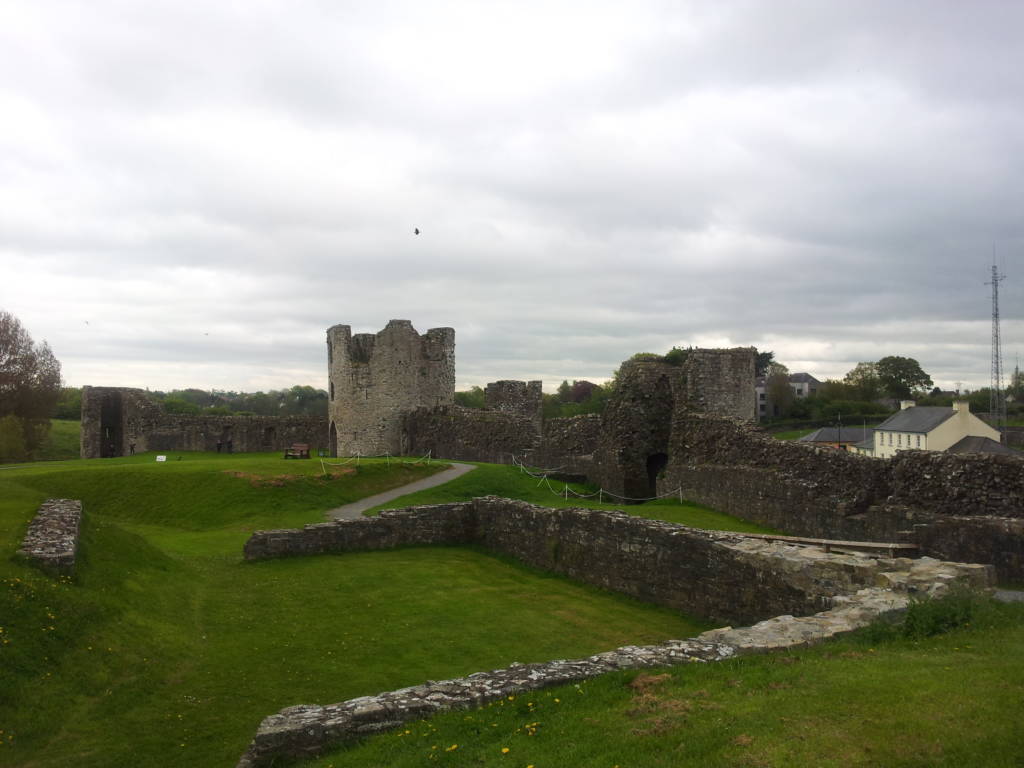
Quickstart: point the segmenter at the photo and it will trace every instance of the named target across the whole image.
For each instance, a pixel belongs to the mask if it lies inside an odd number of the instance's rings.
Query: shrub
[[[13,415],[8,415],[0,419],[0,462],[10,462],[23,461],[28,458],[28,452],[21,420]]]

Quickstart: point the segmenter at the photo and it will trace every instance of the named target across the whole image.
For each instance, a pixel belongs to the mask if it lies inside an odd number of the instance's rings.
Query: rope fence
[[[405,465],[431,464],[432,459],[432,450],[429,450],[425,455],[417,459],[408,460],[393,456],[388,451],[382,454],[370,455],[362,454],[358,452],[353,456],[348,457],[344,461],[336,462],[325,462],[323,457],[318,457],[320,461],[323,473],[327,473],[326,466],[345,466],[353,464],[358,465],[362,459],[385,459],[389,468],[392,460]]]
[[[527,468],[525,464],[514,454],[512,454],[512,464],[520,469],[520,471],[535,479],[539,479],[537,486],[545,485],[554,494],[567,500],[570,496],[583,499],[597,498],[599,502],[603,502],[605,496],[613,500],[639,502],[652,501],[676,496],[680,502],[684,501],[681,487],[674,490],[650,497],[630,497],[619,495],[599,487],[596,492],[588,494],[582,494],[570,488],[568,484],[564,484],[564,488],[558,491],[550,484],[549,475],[563,468],[547,469],[536,469],[536,473]]]

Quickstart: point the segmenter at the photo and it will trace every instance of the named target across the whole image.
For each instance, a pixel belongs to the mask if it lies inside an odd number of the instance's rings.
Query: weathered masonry
[[[71,574],[74,570],[77,556],[82,510],[82,501],[70,499],[48,499],[43,502],[29,526],[18,553],[42,569],[55,574]]]
[[[376,334],[352,334],[349,325],[334,325],[327,332],[330,439],[332,455],[373,455],[402,453],[401,417],[414,408],[452,405],[454,398],[455,373],[454,352],[454,329],[436,328],[421,336],[408,320],[391,320],[385,328]]]
[[[667,462],[658,487],[680,489],[684,497],[738,517],[801,536],[915,543],[921,552],[944,560],[992,563],[1003,580],[1024,579],[1024,461],[1014,456],[903,451],[889,461],[775,439],[751,423],[682,412],[675,414]]]
[[[155,451],[214,451],[218,449],[240,452],[278,451],[294,443],[307,443],[314,449],[327,446],[327,421],[317,417],[223,416],[180,414],[167,413],[159,402],[140,389],[85,386],[82,393],[81,458],[105,458],[129,455],[133,444],[136,452]]]
[[[279,757],[307,757],[354,738],[388,729],[442,710],[478,706],[501,697],[586,678],[612,670],[720,660],[740,654],[804,645],[864,626],[878,616],[905,609],[911,594],[938,595],[957,580],[982,589],[993,584],[992,566],[943,563],[933,559],[875,558],[725,533],[696,530],[681,525],[583,509],[547,509],[516,501],[491,497],[465,502],[383,512],[380,517],[307,526],[302,529],[256,532],[245,545],[246,559],[350,552],[427,544],[472,544],[546,570],[672,608],[712,618],[738,622],[759,622],[752,627],[715,629],[691,640],[673,640],[654,646],[628,646],[583,659],[514,666],[323,706],[301,704],[265,718],[238,767],[268,766]]]
[[[331,444],[336,455],[425,454],[454,459],[510,463],[512,456],[568,465],[573,472],[596,475],[596,464],[602,464],[602,476],[617,488],[639,496],[650,495],[651,477],[663,469],[673,413],[683,408],[748,420],[755,418],[754,377],[756,349],[689,349],[679,365],[649,361],[629,361],[622,366],[623,395],[613,416],[543,420],[541,383],[503,380],[486,385],[484,409],[471,409],[454,406],[454,329],[437,327],[420,336],[408,320],[391,320],[380,333],[352,335],[349,325],[335,325],[327,331]],[[637,428],[643,433],[644,445],[637,446]]]

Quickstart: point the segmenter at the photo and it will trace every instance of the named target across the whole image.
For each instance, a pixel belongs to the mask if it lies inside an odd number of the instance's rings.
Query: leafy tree
[[[896,399],[910,399],[913,395],[922,393],[933,386],[933,381],[921,368],[919,363],[915,359],[897,356],[888,356],[882,358],[875,364],[878,378],[885,393],[889,396]]]
[[[29,456],[25,441],[24,433],[21,420],[12,414],[0,418],[0,462],[14,462],[26,460]]]
[[[879,399],[884,394],[881,380],[877,368],[877,364],[872,362],[859,362],[844,378],[844,383],[849,389],[849,394],[855,399],[865,401],[873,401]]]
[[[1007,394],[1013,397],[1016,402],[1024,401],[1024,375],[1017,364],[1014,369],[1009,385],[1007,389]]]
[[[61,372],[60,365],[46,341],[36,344],[17,318],[8,312],[0,311],[0,418],[13,415],[20,423],[25,448],[29,454],[42,443],[49,431],[49,420],[53,413],[61,390]]]
[[[483,389],[478,386],[474,386],[469,389],[471,390],[455,392],[454,397],[455,404],[466,408],[483,409],[485,402],[485,394]]]
[[[168,396],[163,402],[164,409],[167,413],[180,414],[198,414],[201,410],[199,406],[194,403],[177,396]]]
[[[796,397],[789,382],[789,369],[784,365],[774,361],[769,363],[766,384],[767,399],[771,406],[773,416],[785,418],[789,415],[793,407]]]
[[[688,357],[689,351],[688,349],[684,349],[674,346],[664,357],[664,362],[670,365],[677,366],[682,366]]]
[[[559,402],[566,403],[571,401],[571,385],[564,379],[557,389],[557,397]]]
[[[570,393],[570,400],[574,403],[582,403],[588,400],[591,396],[594,390],[599,386],[586,380],[574,380],[572,386]]]
[[[768,376],[769,368],[774,359],[774,353],[771,351],[765,351],[756,353],[755,370],[755,374],[757,377]]]

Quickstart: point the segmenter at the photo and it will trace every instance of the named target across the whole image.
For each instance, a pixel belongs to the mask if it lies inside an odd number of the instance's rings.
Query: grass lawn
[[[153,455],[4,468],[0,480],[0,766],[233,766],[263,717],[293,703],[332,702],[412,684],[523,662],[582,656],[626,644],[694,635],[709,625],[657,607],[570,582],[471,549],[427,548],[246,563],[241,560],[241,545],[252,530],[321,521],[326,509],[424,476],[438,469],[367,461],[324,478],[318,461],[285,461],[275,455],[170,454],[168,463],[155,463]],[[12,556],[39,501],[50,496],[81,498],[85,508],[78,573],[73,580],[52,580]]]
[[[50,421],[50,431],[47,438],[38,451],[38,460],[46,461],[55,460],[78,459],[80,455],[80,421],[55,420]]]
[[[786,430],[770,433],[772,437],[781,440],[796,440],[811,433],[815,432],[818,428],[813,428],[809,429],[804,429]]]
[[[476,711],[448,713],[325,755],[307,765],[322,768],[363,765],[402,768],[425,765],[557,768],[573,766],[620,768],[846,766],[963,767],[1009,768],[1024,765],[1024,745],[1020,725],[1024,710],[1024,604],[991,606],[984,620],[939,636],[916,640],[866,633],[813,648],[711,664],[695,664],[663,670],[615,673],[586,682],[514,697]]]
[[[476,469],[444,485],[403,496],[367,511],[371,515],[385,509],[395,509],[407,506],[469,500],[475,497],[492,495],[521,500],[547,507],[581,507],[593,509],[616,510],[637,516],[674,522],[705,529],[757,533],[778,533],[770,529],[724,514],[703,506],[675,499],[666,499],[634,505],[602,503],[594,499],[583,499],[572,496],[572,491],[586,495],[594,494],[597,488],[580,484],[568,484],[570,492],[567,500],[564,495],[566,483],[550,480],[550,487],[513,466],[490,464],[478,464]]]

